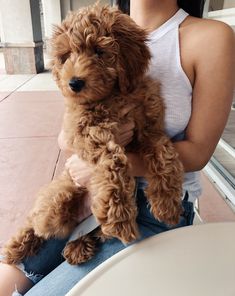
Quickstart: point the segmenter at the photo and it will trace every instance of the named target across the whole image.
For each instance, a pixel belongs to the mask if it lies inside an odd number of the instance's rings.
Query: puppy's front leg
[[[90,133],[91,140],[96,142],[92,144],[97,148],[91,156],[96,157],[96,164],[94,173],[91,181],[90,188],[92,199],[92,212],[101,224],[101,230],[105,235],[118,238],[125,243],[128,243],[134,240],[138,237],[138,230],[136,221],[137,211],[134,194],[135,188],[135,180],[128,174],[129,168],[126,156],[122,148],[114,142],[112,135],[109,133],[98,129],[95,134]]]
[[[157,142],[145,140],[147,144],[144,150],[143,155],[147,168],[147,174],[146,178],[148,182],[148,186],[146,190],[146,194],[151,206],[151,210],[155,218],[170,225],[174,225],[178,223],[182,210],[181,201],[182,189],[183,171],[183,167],[180,161],[172,143],[166,136],[162,135],[160,139]]]
[[[114,147],[114,151],[110,152],[110,154],[104,154],[96,168],[94,176],[92,179],[92,192],[94,193],[92,205],[92,210],[98,220],[101,224],[101,230],[105,235],[118,238],[124,243],[128,243],[134,240],[138,237],[138,230],[136,220],[137,212],[137,208],[134,195],[135,185],[134,179],[128,175],[128,166],[127,159],[121,148],[117,145],[113,143]]]

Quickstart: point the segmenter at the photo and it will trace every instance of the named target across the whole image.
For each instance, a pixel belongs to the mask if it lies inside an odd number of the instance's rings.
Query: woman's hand
[[[83,186],[87,187],[87,186],[89,183],[93,170],[93,168],[86,162],[82,160],[75,154],[74,154],[69,158],[68,158],[65,164],[66,169],[68,169],[70,175],[74,183],[78,186]]]
[[[126,124],[121,124],[118,126],[118,130],[115,134],[115,137],[116,143],[123,147],[127,146],[133,139],[134,131],[134,126],[135,128],[134,122],[130,122]]]
[[[72,150],[70,149],[66,140],[65,134],[63,129],[62,129],[58,137],[58,144],[60,149],[65,152],[72,152]]]
[[[127,146],[133,139],[134,131],[135,126],[134,121],[130,121],[127,123],[123,124],[119,124],[118,129],[119,130],[115,133],[115,137],[116,143],[123,147]],[[136,106],[135,104],[131,104],[127,106],[120,110],[120,114],[122,118],[126,116],[129,112],[135,108]]]
[[[87,187],[91,177],[92,171],[91,167],[84,161],[80,159],[79,158],[76,154],[74,154],[69,158],[67,160],[65,166],[68,170],[73,181],[77,186],[82,186]],[[78,213],[77,214],[80,222],[86,218],[91,215],[91,196],[89,192],[90,191],[88,191],[85,197],[81,199],[78,209]]]

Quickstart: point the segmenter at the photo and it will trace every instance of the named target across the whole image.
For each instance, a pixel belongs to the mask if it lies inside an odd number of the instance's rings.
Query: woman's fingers
[[[123,146],[124,147],[128,145],[131,141],[130,139],[126,139],[123,143],[122,147]]]
[[[135,125],[133,121],[130,121],[130,122],[120,125],[119,130],[119,134],[122,135],[131,131],[133,131],[133,130],[135,127]]]
[[[122,139],[125,140],[130,139],[128,140],[132,140],[134,133],[132,129],[131,131],[129,131],[122,135]]]
[[[75,165],[79,163],[80,165],[79,160],[79,159],[77,155],[78,154],[74,154],[66,160],[65,167],[68,169],[75,164]]]
[[[119,136],[119,145],[120,145],[124,147],[132,141],[134,133],[132,129],[131,131],[126,132],[126,133]]]
[[[68,169],[70,175],[72,179],[76,185],[82,185],[87,186],[85,185],[89,182],[92,172],[92,170],[88,163],[82,160],[75,154],[74,154],[67,160],[65,165],[66,169]]]
[[[119,127],[118,131],[115,133],[115,137],[116,143],[123,147],[127,145],[130,141],[131,142],[133,137],[135,125],[133,121],[131,121],[129,122],[124,124],[120,124]]]
[[[123,117],[136,107],[136,104],[132,103],[128,104],[128,106],[123,107],[120,111],[120,117]]]

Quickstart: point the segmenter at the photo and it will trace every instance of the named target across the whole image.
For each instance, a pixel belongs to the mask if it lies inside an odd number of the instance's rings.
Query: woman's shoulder
[[[235,42],[234,33],[231,27],[224,23],[219,21],[207,19],[202,19],[188,16],[185,20],[181,25],[179,30],[180,34],[181,59],[182,65],[193,86],[194,84],[195,78],[198,73],[199,65],[208,66],[214,67],[219,61],[223,60],[228,63],[233,63],[235,50]],[[227,57],[227,60],[225,61],[224,57]]]
[[[189,16],[182,24],[180,28],[180,36],[184,46],[190,54],[192,60],[196,61],[197,60],[199,61],[217,59],[219,56],[224,55],[233,50],[235,50],[234,44],[235,38],[234,32],[231,27],[224,23],[219,21],[207,19],[202,19]]]
[[[181,28],[182,33],[190,37],[191,41],[194,41],[200,43],[200,45],[206,44],[211,42],[215,42],[217,43],[224,40],[229,39],[231,40],[234,39],[234,32],[232,28],[230,26],[223,22],[215,20],[207,19],[202,19],[190,16],[182,23]]]

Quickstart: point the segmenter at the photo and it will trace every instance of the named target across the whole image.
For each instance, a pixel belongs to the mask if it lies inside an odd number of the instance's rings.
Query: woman
[[[152,77],[161,81],[163,95],[166,106],[166,131],[173,141],[178,152],[186,173],[183,188],[185,194],[183,203],[185,210],[178,227],[192,224],[193,216],[192,202],[202,193],[196,171],[202,169],[210,158],[218,142],[226,123],[230,110],[232,98],[235,63],[234,51],[235,52],[233,31],[226,25],[219,22],[197,18],[190,16],[183,10],[178,8],[182,7],[192,15],[201,16],[204,1],[150,0],[130,0],[130,15],[138,25],[150,31],[149,46],[153,55],[150,71]],[[81,266],[72,266],[62,261],[60,253],[65,243],[64,241],[49,241],[39,255],[24,261],[24,266],[31,280],[28,279],[20,269],[4,264],[0,264],[0,296],[17,295],[44,295],[46,290],[46,296],[63,295],[71,289],[73,285],[99,264],[125,247],[116,238],[102,244],[95,258]],[[143,191],[145,184],[144,176],[145,172],[139,155],[129,153],[128,157],[132,165],[132,175],[140,177],[137,198],[139,210],[138,223],[143,238],[170,229],[166,225],[154,220],[147,207]],[[73,157],[66,163],[75,181],[84,184],[89,178],[91,171],[81,160]],[[124,146],[131,141],[133,133],[133,125],[129,125],[120,127],[121,133],[116,135],[118,143]],[[120,6],[128,9],[128,1],[118,1]],[[30,289],[42,276],[47,276],[31,289]],[[130,110],[122,110],[123,116]],[[59,140],[64,144],[62,133]],[[13,293],[16,285],[17,291]]]

